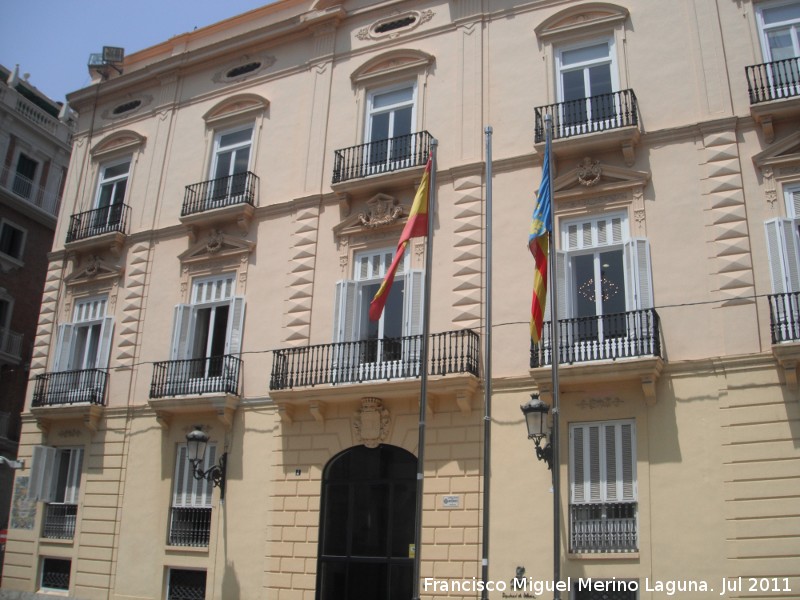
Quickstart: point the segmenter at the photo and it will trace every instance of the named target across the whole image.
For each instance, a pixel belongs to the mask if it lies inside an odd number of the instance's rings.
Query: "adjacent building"
[[[535,395],[551,403],[553,356],[560,361],[561,572],[572,600],[719,596],[723,579],[744,582],[727,597],[795,598],[800,592],[800,410],[796,363],[800,352],[800,244],[796,198],[800,197],[800,2],[678,0],[669,6],[644,0],[622,2],[282,0],[114,61],[97,61],[93,85],[68,96],[80,116],[34,346],[20,451],[30,468],[17,473],[3,586],[20,592],[55,591],[86,599],[268,598],[273,599],[411,598],[414,556],[421,553],[422,597],[476,598],[468,583],[481,577],[486,517],[493,600],[516,577],[543,584],[553,579],[551,474],[535,457],[519,407]],[[559,344],[553,349],[550,322],[540,345],[530,346],[529,317],[534,262],[525,246],[550,121]],[[420,354],[426,239],[411,239],[381,320],[368,321],[368,306],[388,267],[431,153],[436,153],[429,355]],[[485,472],[484,409],[487,263],[485,132],[493,128],[492,364],[491,469]],[[422,369],[429,371],[423,482],[416,478]],[[424,485],[421,545],[414,544],[416,486]],[[209,438],[205,454],[192,464],[187,436]],[[193,476],[194,467],[215,474],[224,487]]]
[[[69,110],[45,95],[30,83],[27,76],[20,76],[18,65],[12,71],[0,65],[0,216],[0,456],[15,461],[21,428],[20,416],[25,406],[25,396],[34,337],[36,333],[42,292],[48,267],[47,253],[52,245],[70,154],[72,125]],[[7,529],[14,473],[5,465],[0,465],[0,529]]]

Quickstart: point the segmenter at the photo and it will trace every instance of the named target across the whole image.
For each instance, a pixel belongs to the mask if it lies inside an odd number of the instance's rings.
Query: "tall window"
[[[226,361],[222,359],[228,355],[238,355],[241,349],[241,340],[245,305],[243,297],[235,296],[235,275],[231,273],[223,275],[196,279],[193,283],[191,303],[176,306],[172,353],[172,360],[189,360],[187,375],[192,378],[212,378],[222,376],[226,369]]]
[[[25,245],[26,231],[22,228],[4,219],[0,223],[0,252],[6,256],[18,261],[22,260]]]
[[[176,460],[168,541],[169,545],[204,547],[208,546],[210,535],[213,482],[195,479],[193,469],[187,458],[188,449],[185,443],[178,447]],[[206,448],[205,461],[201,466],[204,472],[216,463],[216,445],[210,444]]]
[[[34,179],[38,165],[38,162],[24,154],[20,154],[18,158],[12,190],[18,195],[29,200],[32,196],[33,192]]]
[[[789,1],[758,4],[756,10],[765,62],[771,62],[800,56],[800,37],[797,32],[800,25],[800,2],[794,1]]]
[[[107,230],[114,230],[122,218],[123,204],[125,198],[131,161],[129,157],[121,160],[106,164],[101,167],[92,225],[93,235],[101,234]]]
[[[44,446],[34,446],[33,463],[31,474],[31,496],[46,503],[43,525],[42,537],[60,539],[70,539],[74,537],[81,479],[83,448],[59,448]]]
[[[635,426],[634,421],[608,421],[601,422],[570,424],[570,551],[575,553],[592,552],[633,552],[638,550],[636,455]]]
[[[368,96],[368,111],[366,125],[366,139],[369,143],[369,164],[375,168],[389,166],[396,168],[403,166],[403,161],[408,161],[412,153],[412,140],[410,134],[414,131],[416,90],[414,85],[405,84],[371,92]]]
[[[252,144],[253,126],[247,126],[220,132],[215,138],[211,177],[213,181],[211,188],[210,204],[209,209],[229,202],[231,198],[238,197],[245,193]]]
[[[398,270],[380,321],[370,321],[368,314],[371,301],[381,284],[394,256],[393,248],[358,253],[355,257],[354,279],[337,282],[334,327],[335,342],[360,342],[342,349],[339,366],[343,371],[341,375],[346,378],[350,376],[372,378],[392,375],[398,376],[417,374],[419,355],[419,335],[421,331],[421,305],[423,281],[423,271],[410,269],[408,252]]]
[[[406,600],[412,596],[413,575],[414,526],[416,507],[416,457],[401,448],[383,445],[373,449],[362,446],[350,448],[331,459],[323,472],[316,600],[339,600],[349,598],[380,598],[388,600]]]
[[[784,185],[784,198],[787,217],[770,219],[765,222],[768,259],[773,295],[769,297],[770,309],[770,319],[773,343],[797,340],[800,324],[800,185]]]
[[[559,100],[562,104],[561,122],[565,126],[572,126],[611,119],[616,115],[617,111],[612,93],[618,89],[617,72],[614,57],[614,45],[611,38],[578,45],[566,46],[559,48],[556,56],[558,72],[558,82]]]

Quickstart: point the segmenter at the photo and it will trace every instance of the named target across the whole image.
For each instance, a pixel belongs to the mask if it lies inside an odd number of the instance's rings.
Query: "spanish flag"
[[[549,243],[548,234],[552,229],[552,212],[551,203],[552,197],[550,171],[550,141],[548,135],[543,163],[542,178],[533,213],[528,245],[535,261],[535,266],[530,329],[532,341],[537,344],[542,338],[543,323],[546,304],[547,288]]]
[[[429,184],[432,159],[429,158],[420,184],[417,190],[406,224],[400,237],[394,259],[384,278],[383,282],[370,304],[369,315],[370,320],[375,321],[379,320],[389,295],[396,271],[403,258],[404,253],[410,239],[416,237],[426,236],[428,229]]]

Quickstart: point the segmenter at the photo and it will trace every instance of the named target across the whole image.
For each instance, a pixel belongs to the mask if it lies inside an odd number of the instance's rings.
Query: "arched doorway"
[[[388,445],[381,445],[374,449],[358,446],[343,451],[329,461],[323,473],[317,579],[317,600],[410,600],[413,592],[413,552],[416,505],[416,457],[404,449]]]

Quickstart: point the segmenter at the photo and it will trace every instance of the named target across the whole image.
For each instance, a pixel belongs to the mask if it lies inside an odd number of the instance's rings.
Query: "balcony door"
[[[404,449],[387,445],[374,448],[356,446],[338,454],[325,467],[322,484],[316,600],[410,600],[413,593],[413,564],[417,458]]]
[[[370,172],[390,171],[410,166],[410,162],[413,155],[412,138],[411,134],[415,117],[416,86],[407,84],[371,92],[368,97],[367,129],[365,137],[368,143],[368,163]]]
[[[110,231],[117,230],[122,218],[123,204],[125,198],[131,161],[130,158],[105,165],[101,169],[99,180],[95,209],[91,217],[91,235],[98,235]]]
[[[566,46],[559,49],[557,53],[558,83],[559,101],[561,105],[559,118],[562,127],[578,129],[575,133],[607,128],[604,124],[614,122],[619,111],[613,92],[618,90],[617,71],[613,55],[614,45],[612,39],[587,44]]]
[[[253,126],[234,129],[221,132],[215,138],[214,154],[212,165],[210,195],[206,209],[211,209],[229,205],[241,201],[246,189],[252,142]]]
[[[800,56],[800,35],[798,31],[800,24],[800,4],[794,2],[764,3],[756,8],[765,62],[770,62],[793,58]]]
[[[36,175],[36,171],[38,166],[37,162],[24,154],[19,154],[12,188],[14,193],[26,199],[31,199],[33,194],[34,179]]]

